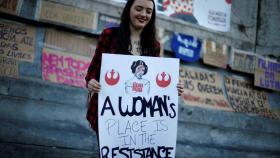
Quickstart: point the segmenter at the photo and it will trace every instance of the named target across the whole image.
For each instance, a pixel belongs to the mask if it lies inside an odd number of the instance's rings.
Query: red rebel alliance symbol
[[[110,79],[108,76],[108,70],[105,75],[105,80],[108,85],[112,86],[118,83],[118,82],[120,78],[120,76],[118,72],[117,71],[117,75],[115,79],[114,76],[115,72],[114,69],[112,69],[110,73]]]
[[[166,76],[165,72],[162,72],[161,74],[162,78],[160,81],[159,77],[159,73],[158,75],[157,73],[156,82],[158,86],[164,88],[168,86],[169,86],[169,85],[171,82],[171,77],[168,73],[168,80],[166,80],[165,76],[166,78]]]

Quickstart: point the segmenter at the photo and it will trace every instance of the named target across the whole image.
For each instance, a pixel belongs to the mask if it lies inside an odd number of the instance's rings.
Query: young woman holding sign
[[[155,9],[155,4],[153,0],[128,0],[121,16],[121,23],[119,27],[105,29],[100,36],[99,41],[96,48],[95,54],[89,67],[86,79],[88,90],[94,95],[90,95],[90,103],[87,114],[87,118],[91,125],[92,129],[98,133],[98,109],[98,93],[101,87],[99,83],[100,72],[102,53],[109,53],[118,54],[133,55],[150,56],[159,57],[160,51],[160,43],[156,39],[155,18],[156,14]],[[179,83],[177,87],[179,95],[183,93],[183,85]]]

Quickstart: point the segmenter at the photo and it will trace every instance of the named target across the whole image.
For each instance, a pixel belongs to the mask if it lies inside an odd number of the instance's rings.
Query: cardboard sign
[[[42,1],[41,4],[40,19],[43,20],[51,21],[64,24],[75,26],[88,29],[96,29],[97,25],[96,21],[97,19],[97,14],[91,11],[86,10],[75,7],[68,6],[60,4],[47,1]]]
[[[171,46],[173,51],[175,52],[175,56],[178,58],[182,59],[183,61],[190,62],[194,62],[199,60],[201,48],[201,41],[195,37],[187,35],[176,33],[174,33]]]
[[[254,74],[255,69],[256,55],[253,53],[240,50],[232,48],[232,51],[231,56],[232,54],[230,65],[233,70],[236,70],[242,72],[251,73],[249,74]]]
[[[232,108],[230,107],[228,102],[225,97],[225,94],[222,87],[222,79],[220,75],[214,72],[211,72],[204,70],[189,68],[185,66],[181,66],[180,69],[180,80],[184,83],[185,91],[182,95],[181,97],[184,102],[188,105],[198,106],[202,107],[232,111]]]
[[[273,118],[278,118],[277,114],[270,111],[270,107],[268,99],[268,97],[267,92],[254,89],[253,84],[253,83],[247,80],[242,79],[234,77],[227,76],[226,75],[224,79],[225,81],[225,86],[229,102],[230,102],[232,108],[237,112],[242,112],[246,113],[257,114],[261,116]]]
[[[35,40],[36,34],[36,28],[32,26],[27,25],[18,23],[11,23],[0,19],[0,33],[1,31],[0,38],[0,56],[14,59],[18,60],[23,61],[33,62],[34,58],[35,50],[35,44],[36,38]]]
[[[66,32],[61,31],[53,29],[46,29],[45,38],[45,44],[44,42],[45,47],[58,49],[61,50],[70,52],[76,54],[91,57],[93,58],[97,43],[97,39],[84,36],[72,33]]]
[[[279,63],[276,61],[271,60],[263,58],[264,57],[258,57],[256,63],[255,68],[254,85],[260,87],[273,90],[280,91],[280,63]]]
[[[0,76],[4,76],[14,78],[19,78],[18,63],[19,62],[13,59],[2,57],[0,57]]]
[[[177,127],[178,105],[178,94],[176,86],[178,82],[179,59],[167,58],[148,57],[124,55],[108,54],[103,54],[100,81],[102,88],[99,94],[98,106],[98,113],[99,117],[98,122],[99,128],[100,158],[111,157],[144,158],[153,157],[166,157],[175,158]]]
[[[6,12],[7,13],[16,14],[18,9],[19,11],[20,9],[20,7],[22,3],[22,0],[1,0],[0,3],[0,11]]]
[[[203,62],[206,64],[222,68],[226,69],[227,68],[228,58],[228,48],[227,46],[223,44],[219,44],[209,40],[205,40],[203,46],[204,53],[203,56]]]
[[[43,80],[69,85],[85,88],[86,86],[85,78],[91,59],[88,57],[81,56],[69,53],[47,48],[43,48],[42,59],[42,72]]]
[[[201,25],[214,30],[226,32],[230,30],[230,24],[231,4],[231,0],[209,0],[205,1],[199,0],[156,0],[157,9],[157,13],[165,15],[173,18],[177,18],[185,21]]]

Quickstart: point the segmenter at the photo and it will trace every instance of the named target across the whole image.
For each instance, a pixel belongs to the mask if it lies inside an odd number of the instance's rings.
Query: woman
[[[158,57],[160,53],[160,43],[156,40],[155,29],[155,4],[153,0],[128,0],[121,16],[121,23],[119,27],[115,28],[109,28],[104,30],[100,36],[94,56],[90,65],[88,71],[86,78],[87,86],[88,90],[94,94],[90,96],[90,103],[87,114],[87,118],[91,125],[92,129],[98,133],[98,119],[97,121],[98,111],[97,109],[98,105],[98,93],[101,87],[99,81],[101,62],[102,53],[124,54],[129,55],[153,56]],[[183,88],[182,84],[178,84],[177,88],[179,94],[183,93]]]
[[[132,73],[134,74],[134,77],[130,79],[125,82],[125,90],[127,94],[131,95],[136,94],[134,95],[143,94],[149,94],[150,88],[150,81],[143,78],[141,77],[144,75],[148,72],[148,67],[145,63],[145,62],[141,60],[136,60],[138,61],[134,61],[131,66]]]

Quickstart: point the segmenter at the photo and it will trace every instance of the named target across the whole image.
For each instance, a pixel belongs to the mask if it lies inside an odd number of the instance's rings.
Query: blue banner
[[[174,33],[173,36],[171,45],[172,49],[175,53],[175,56],[178,58],[182,59],[183,61],[190,62],[194,62],[199,60],[201,48],[202,42],[198,39],[195,37],[187,35],[176,33]]]

